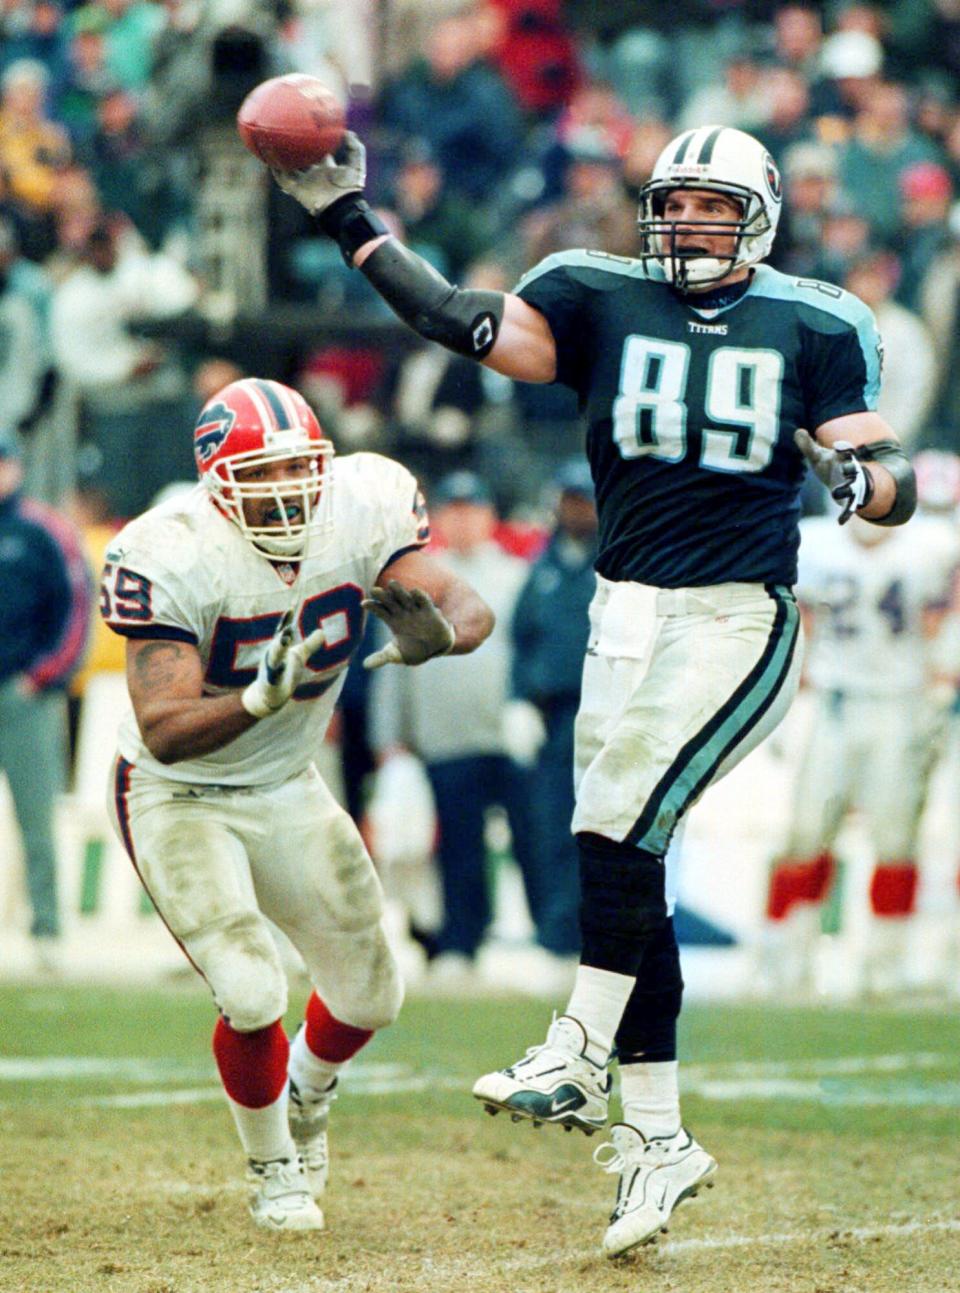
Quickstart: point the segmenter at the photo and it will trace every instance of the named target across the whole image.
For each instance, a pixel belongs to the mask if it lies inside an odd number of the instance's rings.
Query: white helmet
[[[717,283],[739,268],[758,262],[770,254],[782,207],[782,181],[774,160],[760,142],[745,132],[729,127],[707,126],[687,131],[670,142],[657,159],[651,179],[642,187],[638,220],[642,261],[655,260],[661,265],[668,280],[682,290],[693,286],[702,287]],[[684,255],[676,243],[676,223],[663,218],[666,195],[681,188],[713,191],[736,198],[742,205],[740,221],[703,221],[713,233],[736,233],[733,256],[726,258]]]

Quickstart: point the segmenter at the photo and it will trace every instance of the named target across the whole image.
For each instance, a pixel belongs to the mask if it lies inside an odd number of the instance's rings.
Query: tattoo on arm
[[[169,686],[176,680],[179,664],[185,653],[177,642],[156,641],[147,644],[136,654],[135,667],[138,684],[146,692],[153,692]]]

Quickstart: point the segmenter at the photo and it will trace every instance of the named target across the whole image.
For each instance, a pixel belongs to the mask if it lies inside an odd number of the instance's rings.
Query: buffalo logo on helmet
[[[196,427],[194,445],[196,457],[200,463],[208,463],[215,455],[226,438],[233,426],[236,416],[235,412],[224,403],[219,402],[203,410]]]
[[[782,197],[782,182],[780,173],[770,153],[765,153],[763,162],[765,182],[771,195],[776,201],[780,201]]]

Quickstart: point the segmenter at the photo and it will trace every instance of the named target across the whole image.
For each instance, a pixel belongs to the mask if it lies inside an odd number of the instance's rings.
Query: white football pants
[[[162,919],[209,985],[219,1010],[238,1031],[254,1031],[283,1016],[287,1002],[286,978],[264,915],[280,927],[303,958],[314,986],[333,1016],[354,1027],[377,1029],[395,1019],[403,996],[398,970],[381,928],[382,892],[375,870],[352,819],[337,803],[314,768],[269,787],[235,788],[184,784],[149,775],[119,757],[115,764],[108,802],[113,823]]]
[[[590,611],[590,631],[576,731],[574,832],[589,831],[663,856],[680,819],[710,785],[737,764],[779,724],[796,693],[801,663],[801,630],[797,607],[789,589],[743,582],[667,591],[633,583],[613,583],[601,578]]]

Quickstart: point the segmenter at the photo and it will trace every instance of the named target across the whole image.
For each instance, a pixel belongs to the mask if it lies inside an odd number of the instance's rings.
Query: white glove
[[[546,727],[541,713],[537,706],[527,700],[518,699],[506,702],[501,719],[501,734],[505,751],[511,760],[522,767],[530,768],[534,765],[547,736]]]
[[[364,669],[375,669],[389,663],[414,666],[451,651],[456,639],[455,630],[427,593],[420,589],[408,589],[395,580],[391,580],[386,588],[373,587],[361,606],[383,621],[394,636],[385,646],[363,659]]]
[[[820,480],[826,485],[834,499],[843,508],[837,522],[841,525],[845,524],[852,514],[868,503],[873,496],[874,486],[869,474],[855,455],[854,447],[846,441],[837,441],[830,447],[819,445],[805,429],[797,429],[794,434],[794,442]]]
[[[271,170],[280,188],[316,216],[349,192],[363,192],[366,175],[366,154],[364,145],[353,132],[347,131],[336,155],[328,155],[320,163],[299,171]]]
[[[260,661],[256,678],[241,692],[241,703],[248,713],[258,718],[264,718],[279,711],[290,699],[299,681],[304,663],[325,641],[324,629],[318,627],[303,641],[294,646],[293,611],[287,611]]]

